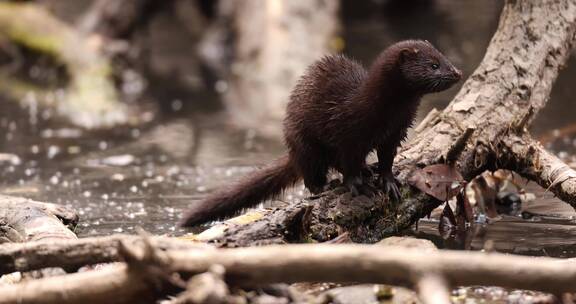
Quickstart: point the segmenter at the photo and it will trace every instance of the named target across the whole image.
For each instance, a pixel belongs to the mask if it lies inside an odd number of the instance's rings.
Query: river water
[[[32,92],[24,105],[4,96],[0,101],[0,177],[0,193],[28,197],[42,201],[60,203],[80,212],[81,220],[76,232],[81,236],[107,235],[118,232],[132,233],[137,226],[155,234],[177,235],[183,233],[175,224],[183,210],[219,186],[226,184],[283,153],[284,149],[280,139],[267,139],[259,137],[256,130],[244,130],[232,126],[224,112],[204,105],[218,103],[213,92],[199,92],[177,100],[160,100],[170,106],[155,122],[143,128],[128,128],[97,132],[78,129],[52,119],[50,111],[38,108]],[[381,6],[355,1],[345,1],[343,9],[345,52],[367,64],[385,46],[396,40],[416,37],[430,40],[447,54],[468,76],[480,61],[497,23],[501,1],[446,1],[414,1],[419,4],[408,7],[388,4]],[[477,250],[486,248],[522,254],[571,257],[576,257],[576,223],[574,210],[537,186],[529,185],[529,189],[538,199],[523,208],[535,215],[528,219],[507,216],[493,224],[471,228],[468,234],[441,238],[435,220],[423,220],[413,234],[433,239],[440,247]],[[544,142],[546,146],[569,163],[576,166],[576,146],[574,88],[572,84],[576,76],[576,63],[573,58],[558,80],[548,107],[540,114],[531,131]],[[457,91],[457,87],[443,93],[427,97],[420,109],[420,117],[433,108],[443,108]],[[301,185],[286,194],[286,201],[306,194]],[[167,61],[185,57],[186,50],[177,50],[178,54],[165,55]]]

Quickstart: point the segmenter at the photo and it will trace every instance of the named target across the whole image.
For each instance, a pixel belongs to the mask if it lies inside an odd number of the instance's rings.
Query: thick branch
[[[257,285],[281,282],[339,282],[378,283],[414,287],[426,274],[443,278],[448,286],[465,285],[494,285],[513,288],[545,291],[557,294],[575,290],[576,264],[564,263],[557,259],[523,257],[492,253],[445,251],[432,252],[395,247],[387,247],[367,245],[330,245],[307,244],[212,250],[170,250],[157,255],[166,272],[157,275],[165,275],[174,272],[187,276],[209,271],[213,265],[219,264],[225,268],[225,278],[228,283],[239,285]],[[129,303],[143,297],[149,300],[153,295],[150,283],[163,278],[153,277],[153,272],[130,271],[122,264],[100,270],[62,276],[59,280],[44,279],[0,287],[0,303],[32,302],[37,303]],[[146,250],[141,247],[132,250],[140,255]],[[421,288],[427,289],[428,280]]]
[[[28,271],[51,267],[61,267],[65,269],[76,269],[86,265],[121,261],[122,258],[118,251],[119,242],[122,242],[128,246],[138,246],[143,244],[142,237],[125,235],[114,235],[105,237],[85,238],[72,241],[61,241],[57,242],[49,241],[32,242],[26,243],[6,244],[0,247],[0,275],[18,271]],[[156,247],[163,250],[175,250],[195,248],[203,248],[207,249],[212,247],[201,244],[188,242],[174,239],[159,237],[154,237],[153,241]]]
[[[529,179],[536,182],[543,187],[550,190],[558,197],[576,208],[576,171],[571,168],[562,161],[552,154],[544,149],[541,144],[527,134],[519,135],[511,134],[501,140],[501,145],[497,146],[501,166],[515,171]]]
[[[424,274],[418,281],[416,285],[420,299],[422,300],[423,304],[444,304],[451,303],[450,298],[450,290],[448,286],[443,277],[435,274]]]
[[[573,283],[576,276],[576,265],[566,264],[550,258],[536,258],[472,252],[443,251],[423,253],[418,250],[391,247],[385,248],[367,245],[307,245],[292,245],[199,251],[175,252],[169,256],[175,270],[195,273],[207,271],[211,264],[220,264],[226,268],[226,277],[229,281],[241,284],[257,284],[281,282],[291,283],[304,281],[321,282],[329,281],[338,282],[379,283],[397,285],[413,286],[422,274],[435,273],[445,278],[450,285],[494,285],[521,289],[536,290],[558,293],[576,289]]]
[[[14,285],[4,286],[0,288],[1,295],[0,304],[17,303],[34,303],[38,304],[75,303],[93,304],[102,303],[154,303],[154,291],[143,277],[131,271],[124,265],[117,265],[100,270],[62,276],[57,279],[51,278],[30,281]]]
[[[532,118],[543,108],[548,100],[550,91],[559,71],[565,63],[570,53],[576,30],[576,0],[554,1],[525,1],[507,1],[502,13],[498,29],[491,41],[486,54],[481,64],[465,83],[455,98],[440,115],[441,119],[431,123],[425,128],[420,128],[414,139],[402,150],[395,167],[405,179],[415,164],[432,164],[448,152],[454,141],[468,126],[475,127],[476,131],[470,141],[489,146],[497,143],[501,134],[505,134],[512,123],[526,117],[527,111],[533,111]],[[475,151],[472,144],[460,157],[463,176],[473,176],[479,169],[474,165]]]

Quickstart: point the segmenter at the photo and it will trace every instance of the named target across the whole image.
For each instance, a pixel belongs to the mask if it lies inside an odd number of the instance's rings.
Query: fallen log
[[[290,283],[307,281],[312,282],[342,282],[379,283],[413,287],[423,274],[436,274],[444,278],[449,286],[485,285],[544,291],[558,294],[562,292],[573,291],[576,287],[573,283],[576,278],[576,265],[563,263],[559,259],[513,256],[495,253],[443,251],[425,253],[404,248],[384,247],[368,245],[353,245],[299,244],[297,245],[279,245],[263,247],[224,249],[212,251],[182,251],[171,253],[167,256],[173,270],[194,273],[207,271],[211,265],[218,264],[226,268],[226,281],[241,285],[274,283],[281,282]]]
[[[39,202],[24,198],[0,195],[0,226],[2,230],[0,233],[0,243],[5,242],[25,242],[43,240],[53,242],[54,240],[71,239],[76,239],[76,235],[68,228],[74,228],[78,221],[78,215],[72,210],[55,204]]]
[[[95,303],[154,303],[154,293],[144,278],[129,270],[126,265],[117,265],[105,269],[62,276],[59,276],[57,280],[53,278],[40,279],[18,284],[0,287],[1,292],[0,303]]]
[[[175,278],[174,273],[179,278],[207,272],[215,265],[221,265],[225,270],[224,278],[227,283],[236,286],[259,285],[282,282],[346,282],[391,284],[397,286],[419,287],[423,292],[434,286],[447,287],[474,285],[494,285],[512,288],[536,290],[559,294],[576,290],[576,264],[566,263],[559,259],[516,256],[493,253],[446,251],[423,251],[390,246],[307,244],[211,250],[194,249],[158,251],[152,241],[134,246],[125,243],[122,250],[128,264],[113,265],[104,269],[61,276],[59,280],[43,279],[0,287],[0,303],[134,303],[148,303],[168,292],[165,282]],[[446,294],[435,294],[434,299],[444,298]]]
[[[22,243],[5,244],[0,247],[0,275],[18,271],[23,272],[53,267],[61,267],[65,269],[77,269],[83,266],[122,261],[122,255],[117,251],[121,241],[131,247],[135,247],[142,245],[143,241],[141,237],[137,236],[123,235],[113,235],[104,237],[84,238],[76,240],[61,240],[55,243],[53,240]],[[207,249],[212,247],[199,243],[193,243],[176,239],[161,237],[154,237],[153,241],[156,247],[161,250],[178,250],[196,248],[203,248]]]
[[[576,171],[551,153],[545,150],[540,143],[535,140],[528,134],[510,134],[501,140],[500,146],[496,147],[499,156],[501,167],[516,171],[522,175],[537,183],[544,188],[552,191],[555,195],[576,209]]]

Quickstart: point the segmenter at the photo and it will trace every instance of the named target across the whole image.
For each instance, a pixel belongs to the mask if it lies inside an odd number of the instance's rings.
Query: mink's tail
[[[291,162],[289,156],[286,155],[270,165],[251,174],[245,177],[239,182],[231,187],[217,192],[209,196],[191,207],[180,222],[180,226],[188,227],[205,222],[215,220],[234,215],[245,208],[251,207],[261,202],[279,195],[284,189],[294,184],[300,179],[300,175]]]

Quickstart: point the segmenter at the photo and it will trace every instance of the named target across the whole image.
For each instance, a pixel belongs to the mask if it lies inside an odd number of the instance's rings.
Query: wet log
[[[0,287],[2,294],[0,298],[0,303],[48,303],[52,304],[61,303],[140,303],[155,303],[154,288],[147,282],[145,278],[130,270],[124,265],[119,265],[100,270],[62,276],[57,279],[51,278],[36,280],[18,284]]]
[[[135,247],[141,246],[143,242],[142,238],[138,236],[122,235],[112,235],[112,236],[76,239],[72,240],[58,240],[58,243],[53,240],[45,240],[23,243],[5,244],[0,247],[0,275],[18,271],[23,272],[53,267],[60,267],[73,270],[84,266],[105,263],[117,262],[122,261],[122,257],[118,250],[121,241],[128,246]],[[151,238],[156,246],[159,250],[179,250],[197,248],[213,248],[202,244],[189,242],[175,239],[160,237]]]
[[[408,145],[403,148],[395,165],[395,170],[404,181],[416,167],[443,162],[456,141],[470,126],[476,130],[467,142],[466,147],[459,156],[457,166],[464,177],[469,179],[486,170],[505,169],[509,154],[502,152],[501,147],[508,145],[515,136],[527,136],[526,130],[541,109],[545,107],[558,74],[566,63],[575,43],[576,19],[576,1],[507,1],[503,9],[498,29],[494,36],[480,65],[464,84],[461,90],[447,108],[418,127],[418,132]],[[570,178],[561,180],[550,190],[569,203],[574,201],[576,193],[572,193],[570,198],[562,193],[563,186],[574,182]],[[543,180],[520,167],[514,167],[518,172],[528,179],[544,184]],[[415,219],[408,222],[413,223]]]
[[[435,286],[492,285],[521,289],[538,290],[557,294],[574,291],[574,279],[576,275],[576,266],[558,259],[515,256],[493,253],[446,251],[424,252],[412,249],[366,245],[316,245],[307,244],[212,250],[179,250],[157,251],[150,255],[155,249],[148,244],[143,247],[125,247],[123,251],[128,264],[114,265],[98,270],[61,276],[59,280],[43,279],[0,287],[0,303],[148,303],[169,292],[165,283],[175,278],[174,274],[185,277],[211,271],[216,264],[225,269],[224,279],[228,284],[236,286],[250,286],[282,282],[288,283],[301,282],[340,282],[377,283],[413,287],[419,285],[423,291]],[[444,298],[446,294],[439,294],[428,303]]]
[[[377,283],[408,286],[413,287],[419,280],[422,274],[437,274],[445,279],[448,286],[463,285],[492,285],[531,290],[539,290],[558,294],[562,292],[574,290],[573,280],[576,275],[576,264],[563,263],[561,259],[534,257],[525,257],[494,253],[447,251],[425,252],[399,247],[390,246],[356,245],[296,244],[234,249],[177,251],[167,253],[168,263],[174,271],[196,273],[209,271],[211,265],[222,265],[226,270],[225,278],[229,283],[242,285],[261,284],[281,282],[287,283],[300,282],[344,282]]]
[[[56,240],[65,240],[76,239],[76,235],[71,231],[76,225],[78,221],[78,215],[72,210],[55,204],[39,202],[23,198],[0,195],[0,243],[9,242],[29,242],[43,240],[48,242],[52,242]]]
[[[517,172],[533,181],[537,182],[540,186],[553,192],[559,198],[576,208],[576,171],[551,153],[545,150],[539,142],[534,139],[528,134],[508,134],[495,149],[499,156],[501,166]]]
[[[325,241],[345,231],[357,242],[373,242],[385,236],[409,227],[440,204],[441,202],[407,185],[407,181],[416,169],[428,165],[453,161],[462,175],[469,180],[483,171],[509,167],[503,164],[510,163],[506,154],[499,147],[511,146],[514,136],[525,136],[525,129],[547,102],[553,84],[571,52],[576,32],[576,0],[547,1],[524,0],[506,2],[502,12],[498,28],[479,67],[469,77],[453,101],[442,111],[432,111],[416,129],[413,138],[401,148],[394,165],[394,172],[404,185],[402,189],[405,198],[402,204],[396,208],[382,196],[352,198],[337,187],[319,196],[310,198],[302,202],[265,212],[265,216],[255,222],[241,226],[231,226],[214,241],[224,246],[246,246],[254,244]],[[569,171],[548,154],[541,153],[539,159],[548,162],[548,167],[538,171],[523,170],[531,163],[521,162],[522,167],[515,167],[519,173],[544,185],[551,185],[550,190],[574,206],[574,171]],[[539,168],[542,164],[536,159],[531,161],[532,167]],[[513,145],[517,156],[522,156],[517,145]]]

